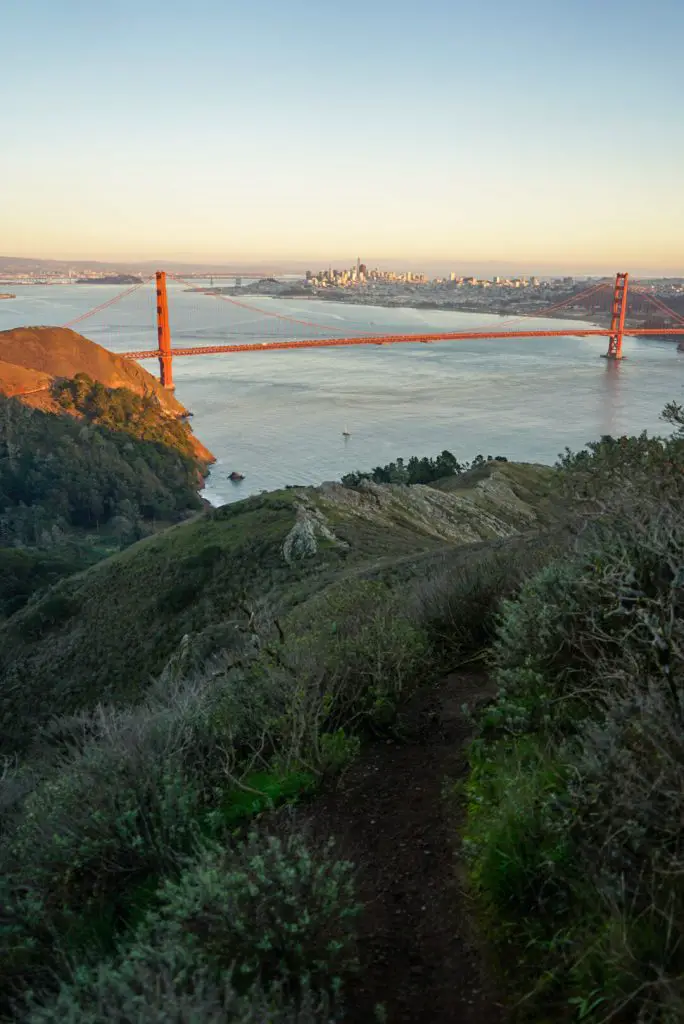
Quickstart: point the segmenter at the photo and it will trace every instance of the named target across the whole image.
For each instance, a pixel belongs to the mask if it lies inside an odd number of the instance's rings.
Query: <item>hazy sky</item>
[[[352,259],[473,262],[499,259],[532,271],[552,264],[587,270],[647,269],[684,273],[684,0],[363,0],[164,0],[5,0],[0,6],[0,48],[4,97],[0,133],[0,253],[7,255],[205,259]]]

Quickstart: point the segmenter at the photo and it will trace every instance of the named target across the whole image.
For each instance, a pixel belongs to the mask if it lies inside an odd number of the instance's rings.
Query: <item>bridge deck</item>
[[[292,340],[278,340],[238,344],[201,346],[186,348],[171,348],[172,357],[208,354],[251,352],[290,349],[336,347],[359,345],[379,345],[405,343],[426,343],[455,340],[523,338],[546,337],[608,337],[615,332],[605,328],[569,329],[559,330],[539,330],[438,333],[414,335],[377,335],[341,338],[327,338]],[[684,335],[684,327],[672,328],[624,329],[623,334],[634,336],[665,335]],[[160,353],[157,349],[119,353],[122,357],[132,359],[156,358]]]

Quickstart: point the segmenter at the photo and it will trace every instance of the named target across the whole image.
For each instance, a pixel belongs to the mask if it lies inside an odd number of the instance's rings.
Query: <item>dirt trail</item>
[[[464,747],[471,729],[461,707],[467,702],[470,706],[487,694],[487,682],[481,675],[458,674],[415,699],[404,714],[407,741],[375,743],[307,812],[316,835],[337,837],[340,852],[359,865],[359,891],[365,907],[360,928],[361,974],[346,985],[347,1020],[356,1024],[373,1024],[375,1004],[384,1003],[389,1024],[408,1022],[415,1024],[504,1024],[504,1011],[486,977],[471,927],[469,901],[459,883],[458,841],[459,811],[446,805],[442,793],[445,778],[458,779],[467,771]]]

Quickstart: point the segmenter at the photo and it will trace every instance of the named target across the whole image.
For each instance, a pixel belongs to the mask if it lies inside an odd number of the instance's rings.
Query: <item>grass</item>
[[[9,744],[19,747],[28,742],[33,725],[46,721],[58,707],[63,714],[93,706],[97,701],[118,702],[138,699],[173,654],[184,636],[204,635],[204,655],[231,644],[229,622],[245,627],[251,613],[245,608],[258,609],[262,617],[279,617],[338,578],[386,559],[389,564],[402,559],[422,559],[425,553],[452,550],[452,545],[430,534],[419,521],[399,526],[389,518],[367,518],[318,498],[315,493],[283,490],[214,510],[143,540],[83,572],[63,580],[0,626],[0,724]],[[302,500],[318,503],[340,539],[349,543],[349,550],[323,543],[315,555],[288,566],[282,555],[283,541],[292,527]]]
[[[320,567],[320,562],[293,569],[285,566],[279,550],[294,518],[291,496],[287,494],[249,501],[209,514],[145,540],[78,575],[61,582],[41,600],[17,613],[1,630],[0,658],[3,698],[3,724],[7,733],[16,730],[20,720],[45,721],[58,705],[64,714],[99,701],[126,701],[143,693],[152,675],[159,673],[183,636],[229,617],[246,598],[270,593],[279,584]]]
[[[215,813],[211,817],[213,824],[218,818],[228,827],[234,827],[251,819],[263,812],[279,806],[284,803],[290,803],[304,795],[311,793],[315,788],[317,780],[313,773],[304,771],[292,771],[282,776],[276,772],[262,772],[249,773],[241,781],[241,788],[237,787],[228,792]]]

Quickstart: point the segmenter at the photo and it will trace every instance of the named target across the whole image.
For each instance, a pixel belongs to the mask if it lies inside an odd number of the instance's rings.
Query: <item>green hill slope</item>
[[[220,630],[234,617],[243,617],[244,602],[267,607],[269,615],[280,615],[344,574],[387,568],[458,546],[513,535],[540,522],[534,507],[517,498],[511,502],[511,488],[491,489],[492,473],[463,493],[451,493],[424,486],[405,487],[368,484],[356,490],[333,484],[317,489],[292,489],[257,497],[198,515],[195,519],[159,533],[54,586],[46,595],[26,606],[0,628],[0,725],[4,734],[19,742],[32,723],[106,700],[135,699],[162,668],[185,634]],[[544,482],[548,469],[527,467],[525,473]]]

